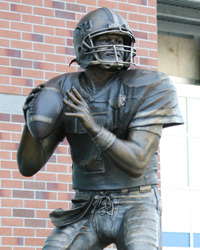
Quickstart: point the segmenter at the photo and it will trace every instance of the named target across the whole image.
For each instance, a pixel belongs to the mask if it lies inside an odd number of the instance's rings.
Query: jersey
[[[85,73],[83,72],[65,74],[50,80],[46,85],[57,85],[62,91],[64,98],[68,99],[66,92],[67,90],[71,91],[71,87],[74,86],[82,96],[87,103],[97,123],[113,133],[120,139],[126,140],[130,130],[144,129],[148,131],[148,126],[158,124],[164,127],[175,125],[183,123],[182,117],[178,107],[176,90],[168,76],[159,72],[148,70],[135,69],[133,70],[125,70],[115,73],[106,85],[96,94],[90,92],[85,81]],[[92,140],[90,136],[84,128],[78,118],[64,116],[59,131],[62,136],[66,136],[71,148],[71,153],[73,164],[73,188],[84,190],[103,190],[128,188],[138,186],[158,184],[157,169],[158,169],[157,152],[156,152],[141,177],[137,178],[133,178],[115,166],[111,160],[107,157],[106,153],[99,150]],[[66,112],[70,112],[70,108],[66,106]]]

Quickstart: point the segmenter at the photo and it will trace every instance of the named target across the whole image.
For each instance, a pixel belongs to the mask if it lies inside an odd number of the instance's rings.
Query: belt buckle
[[[150,192],[152,188],[152,186],[151,185],[147,185],[145,186],[141,186],[140,185],[139,190],[141,193]]]

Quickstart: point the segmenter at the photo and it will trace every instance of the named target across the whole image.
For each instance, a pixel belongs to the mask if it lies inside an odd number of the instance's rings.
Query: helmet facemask
[[[104,69],[112,71],[118,70],[123,68],[127,68],[132,64],[134,64],[134,58],[136,50],[134,49],[133,45],[135,41],[134,37],[133,37],[132,33],[131,33],[125,29],[117,27],[116,28],[100,30],[100,31],[92,33],[87,36],[83,39],[82,47],[84,51],[82,56],[92,56],[92,60],[90,62],[88,66],[95,65],[101,65]],[[123,39],[123,43],[121,44],[100,44],[96,45],[96,40],[100,37],[104,36],[106,35],[110,36],[113,35],[124,38]],[[102,58],[101,55],[103,52],[108,55],[107,58]],[[113,59],[109,59],[109,54],[114,56],[111,58]],[[123,56],[120,55],[123,53]]]

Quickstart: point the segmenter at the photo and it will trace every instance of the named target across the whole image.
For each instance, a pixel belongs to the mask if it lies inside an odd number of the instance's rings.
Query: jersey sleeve
[[[137,109],[129,125],[129,128],[132,128],[157,124],[159,124],[165,127],[181,124],[183,124],[182,116],[178,106],[178,100],[175,87],[174,87],[170,78],[166,75],[160,72],[156,72],[157,78],[156,76],[155,81],[145,85],[140,85],[137,89],[134,98],[138,99],[138,104]]]

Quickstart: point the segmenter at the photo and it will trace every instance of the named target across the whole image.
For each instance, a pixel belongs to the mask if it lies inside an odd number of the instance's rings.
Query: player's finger
[[[73,85],[72,87],[72,90],[75,95],[76,96],[79,101],[80,99],[80,101],[85,103],[85,101],[81,95],[76,89]]]
[[[78,100],[76,96],[72,95],[69,91],[68,89],[66,92],[66,93],[70,100],[76,104],[79,105],[81,104],[79,100]]]
[[[73,111],[77,111],[78,109],[78,107],[77,106],[70,102],[65,99],[63,99],[64,103],[70,107]]]

